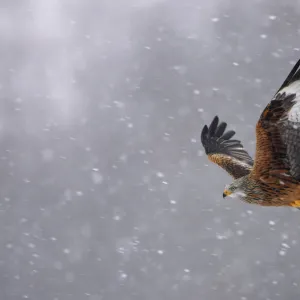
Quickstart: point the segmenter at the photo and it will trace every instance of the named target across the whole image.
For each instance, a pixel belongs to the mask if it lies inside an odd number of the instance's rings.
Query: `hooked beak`
[[[231,193],[230,191],[225,189],[223,193],[223,198],[224,198],[228,196],[232,194]]]

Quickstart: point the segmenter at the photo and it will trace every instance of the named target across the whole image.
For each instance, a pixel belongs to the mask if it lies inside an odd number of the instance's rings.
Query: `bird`
[[[208,159],[227,171],[233,178],[232,183],[225,186],[223,193],[223,198],[230,197],[236,197],[246,203],[269,207],[292,207],[300,209],[300,68],[300,58],[294,66],[285,80],[260,115],[256,124],[256,141],[255,158],[253,159],[244,147],[240,140],[234,139],[235,131],[231,130],[227,130],[227,123],[220,121],[218,116],[215,116],[209,126],[205,125],[202,130],[201,135],[201,141]]]

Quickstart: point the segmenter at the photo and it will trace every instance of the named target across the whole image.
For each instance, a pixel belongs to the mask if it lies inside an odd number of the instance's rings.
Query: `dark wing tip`
[[[285,80],[277,91],[276,94],[282,89],[286,87],[292,83],[293,82],[300,79],[300,72],[299,68],[300,64],[300,58],[295,64],[294,66]]]
[[[201,135],[201,141],[204,147],[205,142],[207,138],[208,131],[208,127],[209,126],[205,125],[202,130]]]
[[[209,127],[208,132],[208,133],[210,137],[214,136],[215,133],[218,126],[219,120],[218,116],[215,116]]]
[[[235,131],[231,130],[227,131],[224,135],[223,133],[222,139],[226,140],[230,140],[235,134]]]
[[[223,135],[227,126],[228,125],[224,122],[221,122],[217,128],[215,134],[215,136],[219,138],[220,137]]]
[[[249,155],[239,140],[230,140],[235,135],[235,131],[231,130],[225,131],[228,123],[223,122],[219,123],[219,117],[216,115],[209,126],[205,125],[202,130],[201,135],[201,141],[207,155],[214,154],[225,154],[244,162],[250,165],[253,165],[253,159]]]

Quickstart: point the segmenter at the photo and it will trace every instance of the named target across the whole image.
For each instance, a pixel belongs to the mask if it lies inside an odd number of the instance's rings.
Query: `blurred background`
[[[231,0],[114,0],[28,0],[22,1],[0,0],[0,7],[0,261],[0,300],[30,299],[35,300],[132,300],[179,300],[183,299],[238,300],[300,299],[300,212],[293,209],[256,207],[231,199],[222,199],[223,187],[232,180],[225,172],[209,162],[199,141],[200,133],[204,124],[209,123],[216,114],[237,130],[237,136],[253,156],[255,147],[255,124],[261,111],[279,87],[300,55],[300,2],[264,0],[245,1]]]

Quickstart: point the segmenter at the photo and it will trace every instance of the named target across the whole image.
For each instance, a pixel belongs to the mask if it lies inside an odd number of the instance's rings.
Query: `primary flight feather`
[[[300,68],[300,59],[295,65],[283,83],[270,102],[262,112],[256,126],[256,149],[255,160],[252,159],[239,140],[231,138],[236,134],[233,130],[226,131],[227,125],[225,122],[220,122],[218,116],[215,117],[209,126],[205,125],[201,134],[201,141],[209,159],[227,171],[234,179],[233,183],[226,187],[222,197],[237,195],[242,200],[249,203],[265,206],[285,206],[300,207]]]

